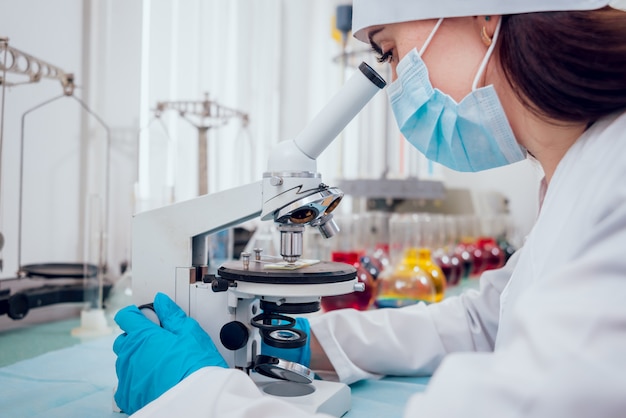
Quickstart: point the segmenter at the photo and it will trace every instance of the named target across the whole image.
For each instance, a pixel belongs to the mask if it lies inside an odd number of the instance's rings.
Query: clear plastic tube
[[[103,303],[104,265],[105,265],[104,254],[104,238],[102,200],[99,195],[93,194],[88,196],[86,205],[84,250],[84,276],[85,280],[84,297],[85,305],[87,309],[102,309]],[[95,265],[97,268],[95,277],[89,273],[89,265]]]

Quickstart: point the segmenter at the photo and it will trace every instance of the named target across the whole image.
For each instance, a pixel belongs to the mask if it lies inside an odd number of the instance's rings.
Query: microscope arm
[[[193,242],[195,238],[215,233],[259,216],[261,209],[261,182],[255,182],[250,184],[181,202],[135,215],[132,223],[133,299],[139,304],[152,302],[156,292],[162,292],[176,298],[176,283],[173,279],[177,273],[177,268],[189,268],[193,258]]]
[[[150,303],[156,292],[163,292],[173,297],[178,304],[189,312],[188,291],[182,289],[195,281],[195,276],[190,278],[183,275],[193,274],[194,267],[206,264],[201,258],[208,256],[201,242],[208,235],[261,215],[261,220],[276,220],[275,214],[296,202],[304,201],[306,213],[315,211],[315,220],[321,219],[327,210],[329,214],[339,201],[339,192],[330,193],[316,170],[316,158],[379,90],[384,87],[385,81],[366,64],[362,62],[358,70],[334,96],[329,103],[294,140],[281,142],[271,151],[268,166],[262,181],[138,214],[134,217],[132,236],[133,298],[138,303]],[[298,245],[294,245],[295,250],[289,252],[288,257],[299,258]],[[284,232],[291,237],[302,235],[300,230]],[[312,196],[320,199],[314,203],[306,201]],[[305,228],[300,218],[296,227]]]

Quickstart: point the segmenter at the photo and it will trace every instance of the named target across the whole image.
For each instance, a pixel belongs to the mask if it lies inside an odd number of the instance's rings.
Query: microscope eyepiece
[[[366,63],[362,62],[358,67],[361,72],[376,86],[380,89],[384,88],[386,85],[386,81],[374,70]]]

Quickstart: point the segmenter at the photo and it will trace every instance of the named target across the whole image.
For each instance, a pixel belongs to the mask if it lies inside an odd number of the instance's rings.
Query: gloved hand
[[[261,354],[267,355],[298,363],[308,367],[310,363],[311,354],[310,345],[310,325],[308,319],[301,317],[297,317],[295,326],[293,327],[306,333],[308,336],[306,343],[303,347],[291,349],[277,348],[268,345],[262,341],[261,348]]]
[[[189,318],[179,306],[163,293],[159,293],[155,296],[153,307],[162,325],[160,326],[151,321],[134,305],[122,309],[115,315],[115,321],[125,333],[118,336],[113,345],[113,351],[117,354],[116,367],[118,386],[114,397],[117,404],[125,413],[132,414],[165,392],[195,371],[206,366],[228,367],[209,336],[193,318]]]

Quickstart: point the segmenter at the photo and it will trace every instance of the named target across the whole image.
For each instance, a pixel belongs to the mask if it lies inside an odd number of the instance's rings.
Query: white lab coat
[[[433,375],[426,391],[411,398],[405,409],[405,417],[626,417],[626,117],[625,113],[596,123],[575,143],[560,162],[545,196],[539,216],[522,249],[517,252],[503,269],[483,273],[479,289],[431,306],[419,305],[406,308],[360,312],[349,310],[331,312],[311,320],[312,329],[328,355],[341,380],[347,383],[383,375]],[[195,373],[139,412],[136,416],[270,417],[305,417],[304,412],[279,400],[262,395],[242,372],[208,367]]]

